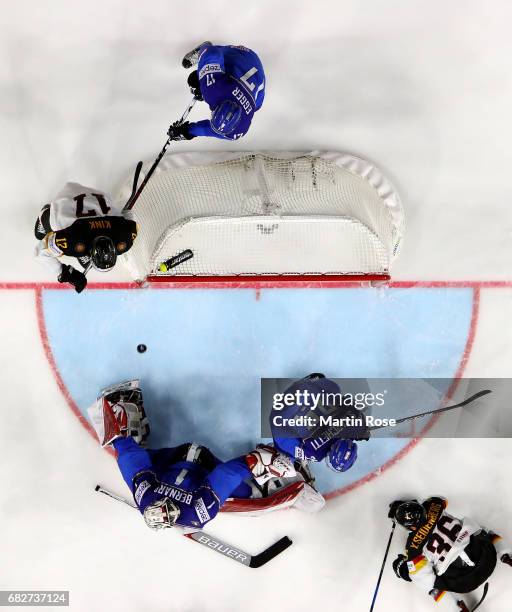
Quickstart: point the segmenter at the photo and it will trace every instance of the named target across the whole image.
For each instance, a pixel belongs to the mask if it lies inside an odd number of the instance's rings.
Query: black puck
[[[143,353],[146,352],[147,348],[148,347],[144,344],[140,344],[137,346],[137,350],[139,353]]]

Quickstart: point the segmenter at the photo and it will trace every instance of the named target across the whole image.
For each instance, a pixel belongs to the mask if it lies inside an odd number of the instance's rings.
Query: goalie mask
[[[93,267],[99,271],[107,271],[114,267],[117,259],[117,253],[113,242],[109,237],[103,236],[98,236],[93,240],[91,251],[91,258]]]
[[[146,524],[149,528],[157,530],[161,529],[170,528],[174,526],[180,514],[180,510],[169,498],[165,497],[147,506],[143,514]]]

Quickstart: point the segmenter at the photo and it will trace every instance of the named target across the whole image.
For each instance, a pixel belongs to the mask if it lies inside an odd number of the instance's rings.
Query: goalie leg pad
[[[115,438],[131,436],[140,446],[145,446],[150,432],[149,424],[143,406],[142,393],[138,385],[138,381],[134,380],[110,387],[102,391],[95,403],[87,411],[101,446],[110,445]]]
[[[96,433],[101,446],[103,447],[110,444],[116,439],[123,435],[123,430],[126,432],[127,421],[126,414],[120,406],[111,403],[103,397],[97,400],[88,410],[88,414]]]
[[[250,498],[241,499],[234,496],[229,498],[221,508],[221,512],[233,512],[246,516],[257,516],[267,513],[292,507],[308,513],[315,513],[323,508],[325,501],[322,495],[306,482],[301,475],[297,475],[291,479],[283,478],[274,478],[264,485],[263,490],[257,485],[252,482],[253,494]]]
[[[294,502],[293,507],[301,511],[309,513],[317,513],[325,506],[325,500],[321,494],[309,484],[305,483],[301,493]]]
[[[269,445],[258,445],[256,449],[250,453],[245,457],[245,461],[255,480],[259,485],[263,485],[272,478],[279,477],[294,477],[296,474],[292,459],[288,456],[279,452],[273,447]]]

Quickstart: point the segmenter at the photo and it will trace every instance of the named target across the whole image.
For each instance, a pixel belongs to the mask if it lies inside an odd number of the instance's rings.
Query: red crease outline
[[[93,438],[97,440],[96,434],[92,426],[82,413],[72,397],[63,381],[58,368],[50,345],[44,318],[44,313],[42,301],[42,290],[39,288],[35,290],[35,304],[38,327],[41,341],[45,355],[57,385],[69,407],[80,423]],[[113,449],[109,446],[106,450],[114,455]]]

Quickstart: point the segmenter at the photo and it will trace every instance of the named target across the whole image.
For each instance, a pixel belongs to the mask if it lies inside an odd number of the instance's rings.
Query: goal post
[[[268,281],[355,281],[389,281],[391,264],[398,253],[404,230],[404,215],[399,196],[390,181],[372,163],[348,154],[336,152],[258,152],[200,153],[167,153],[131,211],[138,226],[138,235],[131,250],[121,257],[135,281],[216,282],[257,280]],[[133,184],[129,176],[118,195],[118,199],[127,200]],[[167,270],[161,264],[170,261],[181,261],[178,265]],[[141,174],[141,180],[149,165],[145,164]],[[180,257],[190,251],[192,256]]]

